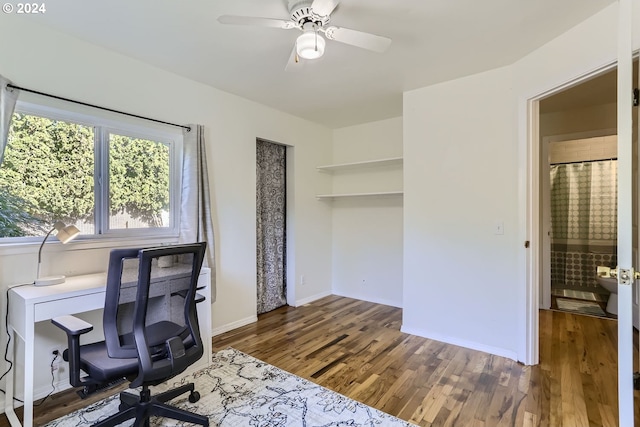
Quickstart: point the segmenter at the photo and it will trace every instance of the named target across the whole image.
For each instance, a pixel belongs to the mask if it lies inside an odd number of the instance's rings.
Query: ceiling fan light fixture
[[[321,57],[324,53],[326,42],[324,38],[314,30],[306,30],[303,34],[298,37],[296,43],[296,51],[299,57],[306,59],[316,59]]]

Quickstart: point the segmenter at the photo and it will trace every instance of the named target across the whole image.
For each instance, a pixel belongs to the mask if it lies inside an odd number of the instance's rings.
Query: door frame
[[[526,340],[523,362],[528,365],[534,365],[539,363],[539,310],[541,303],[544,246],[543,231],[543,213],[541,205],[541,176],[542,170],[541,147],[542,143],[539,130],[539,103],[543,99],[580,84],[598,75],[612,70],[617,66],[617,62],[613,61],[605,65],[590,71],[576,78],[570,79],[559,85],[533,95],[525,101],[527,142],[526,154],[527,158],[527,182],[526,237],[531,249],[527,253],[525,264],[526,280],[526,318],[525,330]]]

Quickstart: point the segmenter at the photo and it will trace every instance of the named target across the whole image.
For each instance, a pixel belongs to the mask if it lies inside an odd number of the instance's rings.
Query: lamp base
[[[57,276],[50,276],[36,279],[34,283],[35,286],[46,286],[64,283],[66,278],[64,275],[59,275]]]

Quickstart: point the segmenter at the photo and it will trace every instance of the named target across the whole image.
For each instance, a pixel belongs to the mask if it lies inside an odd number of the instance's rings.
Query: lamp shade
[[[326,43],[323,37],[314,30],[305,30],[303,34],[298,37],[296,43],[296,51],[299,57],[306,59],[316,59],[321,57],[324,53]]]
[[[64,244],[72,240],[80,234],[80,230],[73,224],[66,226],[61,222],[56,222],[53,227],[58,230],[56,236],[59,241]]]

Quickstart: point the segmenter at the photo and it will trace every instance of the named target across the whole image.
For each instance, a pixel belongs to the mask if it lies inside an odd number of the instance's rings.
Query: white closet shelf
[[[391,157],[393,158],[388,158],[366,161],[338,164],[319,166],[318,165],[316,169],[319,171],[331,172],[336,170],[353,168],[366,167],[386,166],[391,165],[400,165],[404,162],[402,157]]]
[[[392,191],[390,192],[378,192],[356,193],[332,194],[315,195],[318,200],[323,200],[345,198],[366,197],[389,196],[402,196],[404,191]]]

